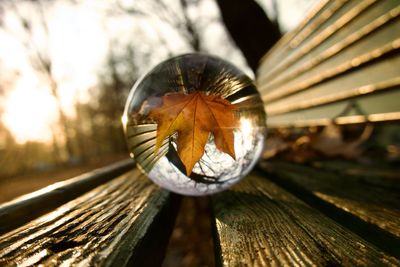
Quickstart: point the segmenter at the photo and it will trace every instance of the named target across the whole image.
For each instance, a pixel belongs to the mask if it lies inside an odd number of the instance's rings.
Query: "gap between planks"
[[[231,189],[213,196],[212,201],[216,239],[217,260],[220,265],[227,266],[307,266],[311,265],[318,266],[359,266],[363,265],[370,266],[395,266],[400,264],[398,260],[366,241],[347,229],[324,215],[270,181],[254,172],[245,179]]]

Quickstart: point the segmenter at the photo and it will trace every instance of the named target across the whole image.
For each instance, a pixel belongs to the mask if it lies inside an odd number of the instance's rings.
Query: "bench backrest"
[[[268,116],[268,127],[273,128],[280,127],[324,125],[331,123],[343,124],[400,120],[400,1],[392,0],[375,1],[371,0],[361,1],[353,0],[351,1],[321,1],[303,22],[293,31],[285,35],[262,59],[258,73],[257,83],[263,99]]]

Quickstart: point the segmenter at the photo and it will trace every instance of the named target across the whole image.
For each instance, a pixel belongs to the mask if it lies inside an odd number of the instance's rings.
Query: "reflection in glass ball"
[[[186,195],[205,195],[215,193],[228,188],[249,173],[261,154],[266,134],[266,117],[262,100],[253,82],[245,74],[229,63],[217,57],[201,54],[187,54],[164,61],[153,69],[136,83],[131,91],[126,104],[123,120],[128,147],[137,165],[149,178],[162,187],[174,192]]]

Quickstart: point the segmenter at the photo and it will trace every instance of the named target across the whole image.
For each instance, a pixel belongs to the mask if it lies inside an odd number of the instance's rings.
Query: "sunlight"
[[[27,79],[21,79],[16,85],[16,87],[8,96],[5,102],[4,113],[2,117],[3,122],[11,132],[18,143],[24,143],[28,141],[50,142],[52,139],[52,126],[57,120],[57,107],[54,98],[45,91],[35,90],[33,87],[35,83]]]
[[[241,118],[240,119],[239,129],[240,130],[235,133],[235,151],[237,156],[245,155],[248,151],[250,149],[252,149],[253,144],[255,137],[254,130],[254,126],[252,122],[249,118],[245,118],[243,117]]]
[[[246,136],[250,136],[253,130],[253,126],[251,120],[246,118],[241,118],[240,121],[240,129],[243,135]]]
[[[52,74],[57,83],[59,96],[62,108],[66,115],[70,117],[75,116],[75,105],[77,101],[89,101],[88,90],[97,83],[97,76],[98,66],[103,64],[104,56],[108,48],[104,33],[100,24],[101,17],[94,12],[86,12],[86,9],[67,4],[59,3],[51,12],[49,18],[49,26],[50,34],[47,41],[44,36],[34,37],[40,45],[50,40],[51,48]],[[2,103],[3,113],[0,119],[10,131],[16,141],[21,144],[29,141],[50,142],[53,138],[53,131],[58,122],[57,103],[47,87],[48,82],[32,67],[25,48],[16,38],[22,34],[17,18],[11,14],[7,18],[6,22],[9,30],[12,34],[0,28],[0,58],[5,61],[5,66],[9,69],[18,71],[19,75],[12,82]]]

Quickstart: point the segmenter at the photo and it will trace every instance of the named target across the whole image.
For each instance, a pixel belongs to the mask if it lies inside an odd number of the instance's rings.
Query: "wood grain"
[[[176,210],[176,197],[158,187],[141,174],[138,170],[134,170],[92,190],[78,198],[61,206],[56,210],[0,237],[0,266],[30,266],[42,264],[48,266],[57,266],[62,264],[75,266],[80,265],[124,266],[130,264],[148,262],[154,264],[160,264],[161,258],[157,254],[157,247],[162,252],[166,248],[159,248],[166,245],[166,240],[172,227]]]
[[[389,163],[375,163],[361,164],[354,161],[336,159],[327,160],[314,161],[310,164],[314,168],[321,171],[327,171],[332,172],[340,176],[346,177],[351,176],[345,179],[351,179],[355,181],[359,184],[365,184],[371,187],[379,187],[384,189],[386,188],[391,191],[400,192],[400,167],[395,168],[394,166]]]
[[[380,183],[373,183],[373,177],[366,177],[364,180],[362,175],[347,175],[316,169],[301,165],[284,162],[272,162],[274,163],[262,162],[261,167],[266,170],[277,175],[281,180],[292,182],[297,184],[317,197],[329,203],[346,212],[354,215],[367,222],[375,225],[386,231],[390,232],[398,238],[400,238],[400,192],[396,187],[390,188],[393,181],[387,181],[387,187],[384,183],[386,179],[382,178]],[[378,180],[379,176],[374,179]]]
[[[130,170],[135,166],[131,159],[127,159],[92,171],[64,181],[53,184],[42,189],[18,198],[0,205],[0,235],[34,219],[81,195],[90,190]]]
[[[400,264],[398,260],[386,254],[348,230],[322,214],[268,180],[253,173],[248,177],[230,190],[212,197],[213,208],[215,219],[217,254],[220,253],[220,264],[224,266],[395,266]]]
[[[287,127],[302,127],[314,125],[326,125],[330,123],[339,121],[343,124],[359,123],[361,119],[352,117],[356,115],[366,121],[380,122],[400,119],[399,106],[392,101],[388,106],[386,103],[399,95],[400,88],[397,81],[395,86],[384,87],[380,85],[389,83],[400,76],[399,68],[400,42],[398,31],[400,24],[400,6],[399,1],[392,0],[382,1],[371,0],[359,1],[345,1],[329,1],[315,9],[313,18],[308,17],[295,31],[289,33],[268,53],[264,56],[257,74],[257,86],[262,96],[269,119],[268,124],[270,128]],[[350,105],[358,108],[349,109]],[[351,110],[357,114],[350,114]]]

